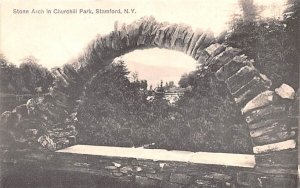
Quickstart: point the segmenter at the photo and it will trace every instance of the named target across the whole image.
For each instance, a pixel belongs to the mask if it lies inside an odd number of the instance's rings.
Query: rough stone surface
[[[135,183],[139,186],[153,187],[157,187],[158,185],[158,181],[156,180],[151,179],[146,177],[138,176],[136,176],[135,179]]]
[[[19,148],[33,150],[49,150],[53,151],[59,149],[69,146],[74,143],[75,139],[73,138],[78,134],[71,122],[59,123],[55,123],[59,121],[63,122],[68,114],[65,111],[65,110],[53,104],[53,98],[49,96],[42,97],[28,100],[27,104],[21,105],[17,107],[11,112],[6,112],[1,115],[1,125],[3,129],[8,135],[12,135],[11,138],[15,141],[6,142],[7,147],[17,146]]]
[[[171,173],[170,180],[170,182],[181,184],[189,184],[191,180],[191,177],[187,175],[183,174],[173,173]]]
[[[265,188],[263,187],[270,188],[288,188],[297,187],[297,176],[295,175],[289,175],[285,174],[281,175],[267,175],[264,173],[247,171],[243,171],[238,173],[237,180],[238,184],[242,186],[249,187],[260,187]]]
[[[293,150],[289,151],[282,151],[274,152],[266,154],[258,155],[255,156],[256,160],[256,163],[260,166],[265,166],[269,167],[270,166],[286,168],[287,167],[291,167],[295,169],[297,169],[298,159],[298,154],[297,150]]]

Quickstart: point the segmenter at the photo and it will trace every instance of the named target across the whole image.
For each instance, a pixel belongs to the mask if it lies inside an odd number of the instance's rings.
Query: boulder
[[[280,96],[281,98],[288,99],[294,99],[295,97],[295,90],[290,86],[286,84],[282,84],[280,87],[275,89],[276,94]]]

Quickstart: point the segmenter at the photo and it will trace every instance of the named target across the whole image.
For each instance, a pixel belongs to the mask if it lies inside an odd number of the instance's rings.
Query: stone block
[[[160,26],[156,33],[156,35],[153,42],[154,44],[160,47],[163,47],[164,46],[165,38],[166,40],[165,36],[166,38],[165,33],[166,31],[169,27],[170,26],[166,24],[162,24],[161,28]]]
[[[226,49],[226,47],[222,44],[216,43],[214,44],[213,44],[208,47],[204,49],[208,54],[210,57],[214,57],[218,55]]]
[[[257,122],[258,123],[248,124],[248,126],[250,130],[254,130],[262,127],[271,126],[274,124],[282,123],[280,122],[283,121],[287,118],[281,119],[279,119],[275,117],[275,119],[269,119]]]
[[[204,67],[202,66],[206,65],[207,61],[210,57],[208,53],[207,52],[203,50],[204,51],[198,51],[197,54],[197,58],[198,56],[197,60],[197,64],[199,64],[199,66]]]
[[[167,182],[162,182],[161,185],[162,188],[183,188],[183,185],[175,183]]]
[[[227,79],[225,81],[230,92],[230,93],[234,94],[235,93],[240,89],[245,86],[249,82],[256,76],[259,74],[257,69],[256,69],[252,66],[245,66],[243,67],[230,77]]]
[[[205,31],[199,38],[196,42],[192,50],[190,55],[193,57],[195,57],[197,51],[200,47],[202,43],[204,43],[205,38],[207,37],[207,33]]]
[[[215,72],[219,69],[224,65],[229,62],[235,57],[241,54],[241,50],[236,48],[228,47],[224,51],[214,57],[211,61],[211,69],[214,73]]]
[[[226,182],[231,180],[232,178],[231,176],[224,174],[216,172],[208,172],[204,174],[203,173],[203,177],[202,175],[201,178],[206,179],[210,179],[214,181]]]
[[[275,89],[276,94],[280,96],[281,98],[288,99],[294,99],[295,97],[295,90],[290,86],[286,84],[282,84],[280,87]]]
[[[296,150],[292,150],[290,151],[282,151],[272,152],[267,154],[255,155],[255,160],[257,165],[261,166],[265,166],[267,167],[271,166],[276,167],[293,167],[297,168],[298,160],[298,151]]]
[[[275,143],[290,139],[294,137],[296,133],[294,132],[296,131],[277,131],[279,132],[275,132],[271,133],[261,136],[253,138],[252,139],[254,145],[261,145]]]
[[[241,111],[242,113],[243,114],[255,109],[263,107],[271,104],[277,101],[277,99],[275,93],[275,92],[268,90],[261,93],[248,102],[242,109]]]
[[[245,119],[248,124],[258,122],[259,120],[272,119],[283,117],[286,115],[287,115],[286,106],[283,104],[280,104],[276,105],[271,105],[258,109],[252,111],[246,114],[246,115]]]
[[[181,24],[180,23],[174,32],[172,36],[171,43],[171,48],[176,50],[183,51],[184,46],[186,45],[185,40],[186,35],[191,31],[191,27]],[[188,38],[187,40],[189,40]]]
[[[149,169],[158,170],[160,169],[159,163],[158,163],[154,161],[145,161],[147,160],[143,161],[142,160],[138,161],[139,166],[143,168],[145,170]]]
[[[163,180],[168,180],[169,176],[169,174],[167,173],[162,173],[158,172],[156,173],[146,173],[146,177],[151,178],[149,179],[154,179],[162,181]]]
[[[232,60],[227,63],[216,72],[215,74],[218,80],[223,81],[224,81],[230,77],[243,67],[245,66],[246,56],[242,55],[241,56],[237,56],[232,59]]]
[[[288,124],[286,122],[278,120],[279,121],[274,121],[272,122],[268,125],[255,129],[250,131],[250,135],[253,139],[253,137],[258,137],[263,135],[280,131],[287,131],[288,129]]]
[[[119,168],[115,166],[106,166],[105,169],[111,170],[115,170]]]
[[[289,188],[296,187],[297,185],[297,176],[293,175],[269,175],[261,172],[251,171],[239,171],[237,175],[237,183],[241,186],[250,187],[257,188],[255,187],[278,188]]]
[[[197,51],[202,50],[203,50],[209,46],[210,45],[214,43],[215,42],[215,38],[213,33],[212,32],[208,30],[207,32],[206,30],[206,36],[204,40],[200,45],[196,52],[197,54]]]
[[[259,76],[255,76],[254,78],[240,89],[237,92],[233,93],[235,102],[239,105],[243,105],[254,97],[258,94],[270,88],[271,84],[272,84],[270,80],[265,80]]]
[[[185,184],[185,185],[189,184],[191,180],[191,176],[190,176],[183,174],[175,173],[171,173],[170,180],[170,182],[181,184]]]
[[[212,181],[200,179],[196,179],[195,182],[196,185],[202,187],[217,187],[217,185],[212,182]]]
[[[296,146],[296,141],[294,140],[286,140],[286,141],[270,144],[259,146],[257,146],[253,147],[253,151],[255,154],[266,153],[277,151],[280,151],[290,149],[294,149]]]
[[[171,44],[172,46],[171,41],[172,43],[172,37],[174,33],[175,32],[177,27],[178,27],[178,24],[170,24],[167,30],[165,30],[165,38],[163,46],[169,49],[171,49]]]
[[[145,187],[158,187],[159,185],[159,181],[145,177],[140,176],[136,176],[135,178],[135,182],[138,186]]]
[[[125,173],[133,172],[135,170],[131,167],[129,166],[125,166],[121,168],[120,167],[120,172]]]
[[[263,173],[267,175],[267,174],[274,175],[287,175],[291,177],[299,175],[298,174],[297,165],[292,168],[287,166],[285,167],[279,167],[274,165],[268,166],[264,166],[256,165],[254,169],[255,169],[255,171]]]
[[[187,49],[186,53],[187,55],[191,55],[196,43],[203,33],[203,30],[199,29],[195,29],[197,30],[194,32],[192,37],[188,48]]]
[[[184,46],[182,50],[182,52],[186,53],[186,55],[191,42],[194,35],[194,33],[192,29],[190,27],[186,32],[186,34],[184,40]]]
[[[146,22],[141,25],[141,32],[139,36],[138,35],[137,46],[146,45],[152,44],[155,37],[155,32],[152,32],[155,30],[155,26],[158,24],[154,21],[149,21],[147,20]]]

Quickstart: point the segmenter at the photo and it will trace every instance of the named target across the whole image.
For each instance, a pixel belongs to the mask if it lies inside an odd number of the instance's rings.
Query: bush
[[[236,109],[233,102],[224,91],[225,86],[216,81],[213,75],[210,75],[204,79],[196,79],[196,72],[191,73],[195,80],[193,90],[185,94],[179,102],[177,106],[171,106],[163,99],[157,99],[151,102],[146,101],[146,90],[141,89],[143,86],[136,83],[130,83],[127,77],[128,72],[122,62],[114,63],[99,72],[97,74],[86,87],[85,95],[82,99],[77,112],[80,143],[87,144],[138,147],[148,144],[155,143],[153,147],[158,148],[195,151],[231,152],[246,153],[251,152],[251,143],[249,139],[249,132],[236,116],[239,112]]]

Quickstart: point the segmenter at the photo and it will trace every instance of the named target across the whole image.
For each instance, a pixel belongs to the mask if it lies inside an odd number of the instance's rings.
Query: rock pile
[[[63,119],[68,113],[52,103],[53,99],[51,96],[46,96],[42,98],[36,98],[28,100],[27,104],[20,105],[10,112],[8,111],[1,114],[0,119],[1,129],[0,127],[1,135],[1,147],[5,150],[9,149],[14,150],[14,149],[37,150],[48,150],[53,151],[74,144],[77,133],[72,121],[69,119]]]

